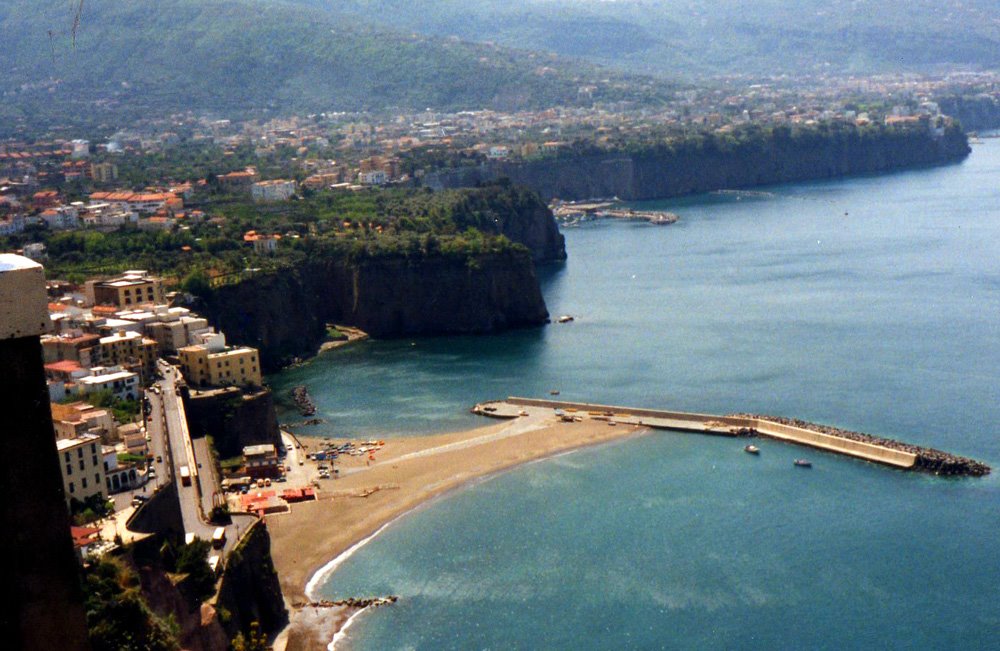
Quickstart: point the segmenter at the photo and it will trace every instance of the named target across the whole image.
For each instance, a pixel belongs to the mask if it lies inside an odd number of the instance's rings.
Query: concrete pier
[[[560,410],[570,417],[598,418],[625,424],[640,425],[656,429],[728,436],[757,435],[865,460],[907,470],[921,470],[943,474],[980,476],[991,472],[989,467],[973,460],[930,449],[823,426],[815,426],[797,421],[793,424],[787,420],[749,415],[726,416],[541,399],[510,397],[506,401],[477,405],[475,411],[484,415],[499,417],[516,417],[519,409],[531,407]],[[938,472],[942,463],[928,464],[926,459],[938,459],[946,457],[950,463],[948,472]]]

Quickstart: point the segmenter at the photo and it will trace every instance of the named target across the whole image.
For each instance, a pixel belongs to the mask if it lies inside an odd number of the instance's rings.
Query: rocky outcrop
[[[264,521],[259,521],[245,535],[238,546],[229,555],[214,607],[220,614],[221,623],[231,639],[239,633],[248,631],[252,622],[257,622],[261,630],[271,637],[288,622],[288,613],[285,607],[277,574],[270,556],[270,539]]]
[[[493,162],[474,167],[445,170],[425,175],[423,183],[434,188],[466,187],[503,178],[535,190],[546,199],[576,200],[615,197],[625,200],[646,200],[667,198],[722,189],[745,188],[769,184],[832,178],[935,165],[962,160],[970,152],[965,135],[952,124],[937,134],[925,126],[908,129],[877,129],[865,131],[844,126],[836,133],[819,130],[798,133],[778,128],[770,135],[733,145],[720,138],[708,137],[700,141],[688,141],[677,147],[661,147],[633,153],[618,152],[571,154],[525,162]]]
[[[237,387],[204,391],[184,391],[185,407],[189,428],[193,437],[212,436],[215,448],[223,459],[241,454],[244,446],[269,443],[280,449],[282,445],[274,407],[273,396],[269,389],[245,392]]]
[[[454,256],[384,256],[353,261],[331,256],[271,274],[263,275],[217,289],[206,301],[205,310],[210,319],[233,342],[258,347],[264,369],[273,370],[297,356],[313,354],[325,335],[325,324],[332,322],[355,326],[376,337],[455,334],[482,334],[545,323],[548,315],[530,254],[522,248],[465,258]]]
[[[224,651],[229,648],[230,639],[220,622],[216,609],[206,603],[199,603],[184,593],[183,584],[175,584],[160,567],[153,566],[145,566],[138,569],[143,596],[151,609],[159,616],[172,619],[177,625],[182,648],[192,651]]]

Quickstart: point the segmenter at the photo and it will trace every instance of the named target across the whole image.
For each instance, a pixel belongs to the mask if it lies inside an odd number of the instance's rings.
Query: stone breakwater
[[[291,391],[291,396],[296,406],[299,410],[302,416],[313,416],[316,412],[316,406],[307,388],[303,385],[295,386]]]
[[[910,453],[916,455],[916,461],[912,469],[943,476],[984,476],[991,472],[990,466],[970,458],[959,456],[936,449],[923,447],[894,440],[809,422],[797,419],[765,415],[740,413],[731,415],[732,417],[759,420],[764,420],[834,436]]]
[[[303,604],[299,603],[293,604],[293,607],[300,608],[304,607],[323,608],[332,608],[343,607],[355,609],[362,609],[370,607],[377,607],[394,603],[398,600],[398,596],[392,595],[385,597],[363,598],[350,598],[334,601],[323,600],[308,602]]]

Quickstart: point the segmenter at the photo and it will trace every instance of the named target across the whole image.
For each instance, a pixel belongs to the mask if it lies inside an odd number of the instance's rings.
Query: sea
[[[416,436],[489,424],[467,412],[475,402],[513,395],[543,397],[558,389],[561,399],[724,414],[745,411],[794,417],[940,448],[986,461],[999,471],[982,479],[949,479],[910,473],[762,439],[759,458],[743,453],[743,441],[661,431],[536,462],[455,491],[394,522],[348,557],[314,591],[317,599],[399,595],[397,604],[361,613],[336,643],[342,649],[1000,649],[1000,139],[984,139],[960,165],[635,204],[636,208],[677,212],[681,221],[669,226],[598,220],[564,228],[568,261],[539,271],[550,314],[575,320],[493,336],[370,341],[336,350],[269,378],[279,397],[296,384],[307,384],[325,422],[300,432],[341,437]],[[811,470],[792,465],[802,455],[813,461]]]

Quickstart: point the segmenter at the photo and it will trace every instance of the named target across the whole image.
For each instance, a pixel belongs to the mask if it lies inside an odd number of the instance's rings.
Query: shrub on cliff
[[[145,649],[151,651],[171,651],[179,648],[177,627],[153,614],[139,592],[139,582],[133,571],[118,559],[104,557],[89,569],[84,582],[86,613],[90,644],[94,651],[118,651],[122,649]]]

